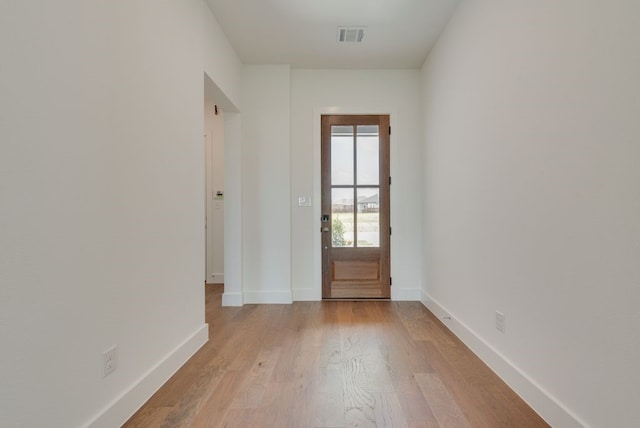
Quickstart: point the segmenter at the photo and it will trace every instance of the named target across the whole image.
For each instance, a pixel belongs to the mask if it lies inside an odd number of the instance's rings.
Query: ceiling
[[[244,64],[289,64],[297,68],[409,69],[421,67],[428,53],[451,16],[459,0],[208,0],[209,5],[235,50]],[[339,26],[366,27],[363,43],[337,43],[337,30]]]

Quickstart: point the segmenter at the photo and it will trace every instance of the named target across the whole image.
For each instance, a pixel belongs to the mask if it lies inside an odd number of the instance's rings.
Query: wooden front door
[[[322,216],[321,221],[323,269],[323,299],[352,298],[390,298],[390,224],[389,119],[389,115],[323,115],[321,120],[322,162]]]

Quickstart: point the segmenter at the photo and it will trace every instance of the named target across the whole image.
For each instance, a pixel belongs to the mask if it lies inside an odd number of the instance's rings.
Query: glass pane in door
[[[380,229],[379,188],[358,188],[357,193],[357,247],[379,247],[380,243]]]
[[[354,188],[333,188],[331,192],[332,201],[331,202],[332,216],[331,214],[332,247],[354,247]]]
[[[379,185],[379,129],[377,125],[358,125],[357,130],[357,185]]]
[[[353,126],[331,126],[331,185],[354,185],[354,135]]]

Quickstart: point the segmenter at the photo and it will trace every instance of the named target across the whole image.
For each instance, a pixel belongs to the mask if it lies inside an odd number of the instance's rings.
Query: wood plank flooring
[[[297,302],[292,305],[246,305],[241,308],[221,308],[222,285],[206,285],[206,319],[210,326],[210,341],[179,370],[124,426],[129,428],[138,427],[318,427],[454,427],[545,427],[549,426],[418,302],[349,301],[329,302]]]

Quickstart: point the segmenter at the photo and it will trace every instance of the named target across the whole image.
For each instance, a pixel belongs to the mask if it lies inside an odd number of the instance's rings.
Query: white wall
[[[124,2],[62,0],[54,3],[10,1],[0,3],[0,133],[0,283],[0,379],[0,426],[82,426],[94,421],[94,426],[117,426],[208,338],[203,309],[204,235],[203,230],[204,194],[203,100],[204,44],[203,11],[208,10],[200,0],[154,2],[139,0]],[[118,370],[103,380],[101,353],[113,345],[118,345]],[[216,63],[236,62],[221,50]],[[233,82],[225,83],[230,93],[240,93]]]
[[[290,205],[290,70],[288,65],[268,66],[245,66],[243,74],[242,123],[242,275],[244,303],[291,303],[291,252]]]
[[[225,120],[224,129],[224,156],[225,170],[224,181],[225,185],[224,206],[224,292],[222,296],[222,306],[242,306],[243,302],[242,290],[243,266],[242,253],[243,249],[242,216],[242,138],[241,117],[239,113],[226,111],[224,116]]]
[[[204,71],[214,82],[221,96],[216,97],[216,102],[226,111],[237,112],[240,106],[241,94],[242,63],[223,32],[217,20],[209,8],[207,0],[201,0],[202,32],[202,38],[204,54]]]
[[[640,426],[640,415],[635,408],[640,401],[640,371],[636,368],[640,357],[640,167],[640,96],[639,3],[630,1],[595,2],[545,0],[533,2],[489,1],[464,1],[424,66],[425,198],[426,266],[425,302],[439,314],[449,313],[454,319],[448,324],[554,426]],[[500,310],[506,315],[506,334],[498,333],[494,327],[494,311]]]
[[[391,223],[393,230],[391,249],[392,299],[418,300],[421,274],[420,264],[422,220],[420,199],[422,179],[422,171],[420,73],[414,70],[292,70],[291,89],[291,197],[289,202],[291,209],[292,251],[292,279],[294,300],[317,300],[321,298],[320,208],[320,116],[327,113],[364,114],[390,114],[392,130],[391,141],[391,173],[393,180],[391,191]],[[298,196],[312,196],[312,207],[297,207]]]

